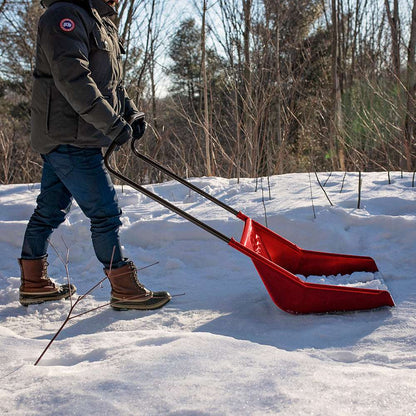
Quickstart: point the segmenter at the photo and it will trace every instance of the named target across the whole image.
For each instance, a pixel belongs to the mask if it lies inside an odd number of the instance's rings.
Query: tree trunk
[[[413,156],[412,152],[415,145],[415,113],[416,107],[415,103],[416,95],[416,83],[415,85],[416,75],[415,55],[416,49],[416,0],[414,0],[413,4],[410,37],[408,48],[407,76],[406,79],[406,88],[407,96],[405,122],[405,146],[406,167],[408,171],[414,170]]]
[[[251,14],[252,0],[242,0],[244,20],[243,45],[244,62],[243,77],[243,89],[242,93],[243,109],[243,126],[245,137],[245,142],[247,147],[246,156],[246,164],[245,169],[253,176],[255,176],[255,162],[254,157],[255,147],[253,133],[254,133],[252,117],[252,81],[251,70],[250,47],[251,21]]]
[[[391,31],[392,47],[392,59],[393,73],[396,78],[398,84],[400,89],[400,81],[401,77],[400,70],[400,28],[399,9],[398,0],[393,0],[393,13],[391,10],[389,0],[385,0],[385,4],[388,20],[390,27]]]
[[[332,169],[336,170],[338,169],[345,170],[345,154],[342,135],[343,129],[342,103],[341,100],[341,89],[339,79],[339,75],[338,34],[338,19],[337,0],[332,0],[332,100],[333,104],[332,125],[332,130],[330,133],[330,149],[332,164]]]
[[[276,26],[276,70],[277,94],[277,103],[276,126],[277,154],[277,161],[275,171],[275,173],[279,174],[283,173],[284,147],[282,132],[282,81],[281,76],[280,53],[280,22],[278,19]]]
[[[211,154],[212,150],[210,121],[209,116],[208,88],[208,83],[206,67],[206,22],[207,0],[203,0],[202,18],[201,37],[201,68],[203,83],[203,126],[205,141],[205,158],[206,172],[207,176],[212,176],[212,171]]]

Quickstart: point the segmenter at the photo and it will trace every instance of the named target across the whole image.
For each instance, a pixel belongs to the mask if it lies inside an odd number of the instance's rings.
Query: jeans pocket
[[[55,149],[51,152],[43,156],[44,160],[52,167],[56,175],[61,178],[66,176],[71,173],[74,168],[74,165],[71,159],[70,155],[67,150],[71,146],[65,145],[60,145]]]

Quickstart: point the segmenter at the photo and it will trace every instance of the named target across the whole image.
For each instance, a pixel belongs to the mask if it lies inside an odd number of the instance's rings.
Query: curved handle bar
[[[153,193],[116,170],[110,165],[109,160],[117,145],[116,143],[112,142],[108,148],[104,156],[104,163],[108,170],[115,176],[125,182],[132,187],[172,211],[208,232],[229,244],[231,239],[213,228],[177,207],[168,201]],[[238,212],[222,202],[203,191],[189,182],[183,179],[148,157],[141,154],[136,150],[135,145],[136,139],[131,139],[131,149],[134,154],[143,161],[159,170],[172,178],[218,205],[235,215],[238,216]]]
[[[186,180],[180,177],[160,164],[154,160],[138,152],[135,146],[136,139],[131,141],[131,149],[134,154],[139,158],[148,164],[162,172],[173,179],[179,182],[190,189],[219,206],[236,216],[238,215],[238,211],[235,210],[219,200],[202,190]]]

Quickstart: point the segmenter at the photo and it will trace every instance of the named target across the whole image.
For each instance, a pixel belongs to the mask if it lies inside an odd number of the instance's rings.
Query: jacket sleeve
[[[130,124],[133,122],[137,115],[143,114],[143,113],[139,111],[133,101],[128,95],[126,90],[124,90],[125,102],[125,109],[124,114],[126,119]]]
[[[91,75],[89,68],[89,32],[90,18],[83,9],[65,6],[50,10],[41,17],[39,25],[40,45],[48,61],[55,84],[59,91],[73,108],[82,118],[111,139],[115,138],[121,131],[127,123],[124,119],[117,115],[115,111],[102,95]]]

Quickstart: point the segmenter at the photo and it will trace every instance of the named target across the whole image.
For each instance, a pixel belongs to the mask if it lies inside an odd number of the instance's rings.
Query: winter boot
[[[19,298],[20,302],[23,306],[27,306],[31,304],[38,304],[47,301],[66,299],[76,292],[76,286],[66,284],[60,285],[55,283],[47,276],[47,257],[42,257],[44,258],[31,260],[22,259],[18,259],[21,270],[21,279],[20,294]]]
[[[130,309],[147,310],[151,310],[160,308],[170,301],[171,297],[169,293],[164,291],[160,292],[153,292],[145,288],[137,279],[137,270],[133,262],[129,261],[126,265],[116,269],[104,269],[105,273],[110,281],[112,289],[111,296],[111,306],[116,310],[126,310]]]

